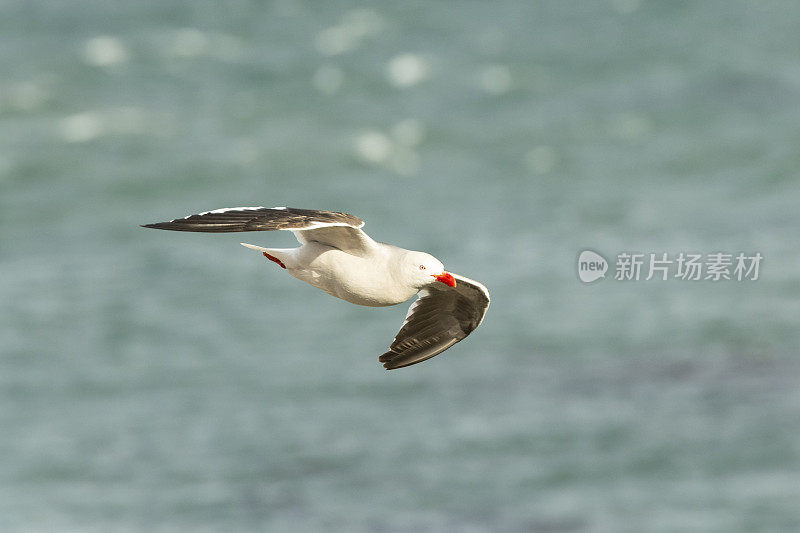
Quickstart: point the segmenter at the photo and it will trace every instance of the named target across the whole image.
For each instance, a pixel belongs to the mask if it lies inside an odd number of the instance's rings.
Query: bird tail
[[[278,249],[266,248],[246,243],[239,243],[246,247],[260,252],[270,260],[276,263],[283,268],[286,269],[286,262],[292,260],[292,249]]]
[[[270,252],[270,249],[246,243],[240,243],[241,245],[254,250],[262,252]]]

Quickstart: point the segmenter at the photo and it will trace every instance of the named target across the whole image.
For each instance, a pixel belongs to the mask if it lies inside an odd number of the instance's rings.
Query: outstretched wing
[[[395,369],[415,364],[437,355],[463,339],[479,326],[489,306],[490,298],[487,288],[476,281],[454,274],[456,281],[456,288],[437,283],[420,291],[418,298],[410,307],[404,323],[394,340],[389,351],[379,357],[379,361],[388,369]]]
[[[143,225],[143,227],[175,231],[206,232],[218,233],[233,232],[291,230],[301,242],[313,241],[336,247],[349,252],[362,252],[377,245],[370,237],[360,229],[364,224],[364,220],[348,213],[281,207],[268,208],[260,207],[242,207],[218,209],[164,222]]]

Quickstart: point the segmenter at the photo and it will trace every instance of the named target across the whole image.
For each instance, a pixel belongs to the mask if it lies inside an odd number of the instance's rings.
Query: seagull
[[[324,291],[333,296],[357,305],[379,307],[399,304],[417,295],[388,351],[378,358],[386,369],[395,369],[413,365],[438,355],[466,337],[481,324],[490,303],[488,289],[479,282],[446,271],[440,261],[429,254],[375,241],[363,231],[364,221],[349,213],[281,207],[268,208],[259,206],[217,209],[169,221],[142,225],[142,227],[166,230],[213,233],[286,230],[291,231],[299,242],[299,247],[286,249],[268,248],[245,243],[240,244],[257,251],[296,278]]]

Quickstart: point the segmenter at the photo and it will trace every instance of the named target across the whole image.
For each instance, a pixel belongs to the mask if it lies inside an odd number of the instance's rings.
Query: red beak
[[[451,287],[456,287],[456,281],[452,274],[451,274],[446,271],[439,275],[431,275],[436,278],[436,280],[441,282]]]

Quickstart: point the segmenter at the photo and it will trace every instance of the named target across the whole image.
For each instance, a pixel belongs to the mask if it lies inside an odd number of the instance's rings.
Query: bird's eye
[[[425,265],[419,265],[419,270],[424,270],[426,269]]]

